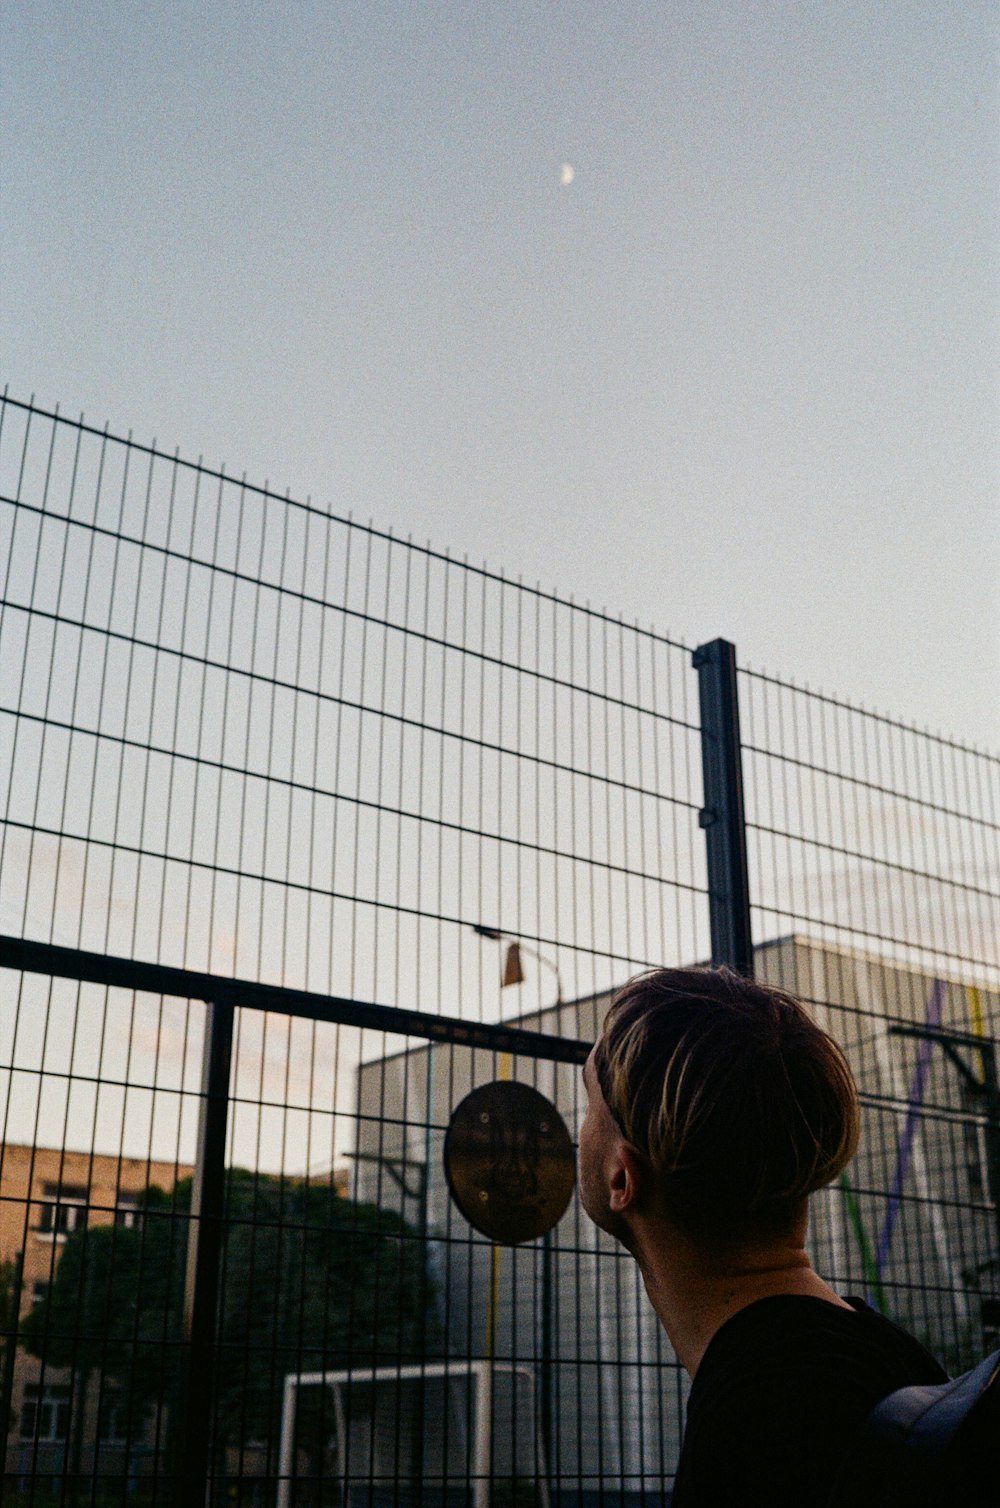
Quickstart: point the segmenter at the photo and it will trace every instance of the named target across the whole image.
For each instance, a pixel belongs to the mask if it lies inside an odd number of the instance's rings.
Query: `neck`
[[[800,1295],[817,1297],[844,1308],[850,1308],[812,1269],[804,1244],[806,1223],[786,1236],[732,1248],[696,1241],[660,1219],[637,1222],[628,1244],[639,1264],[647,1293],[681,1363],[693,1378],[712,1337],[727,1319],[757,1299],[777,1295]]]

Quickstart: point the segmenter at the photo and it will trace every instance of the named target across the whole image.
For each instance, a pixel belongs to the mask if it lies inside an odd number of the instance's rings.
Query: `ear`
[[[609,1190],[609,1209],[616,1214],[624,1214],[634,1206],[637,1201],[643,1172],[641,1157],[637,1150],[621,1139],[616,1148]]]

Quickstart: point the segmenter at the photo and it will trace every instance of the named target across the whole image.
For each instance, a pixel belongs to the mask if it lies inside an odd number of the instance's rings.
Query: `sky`
[[[1000,749],[1000,20],[992,3],[851,3],[461,4],[34,3],[1,7],[0,376],[11,392],[301,496],[695,643],[722,635],[736,642],[741,660],[987,748]]]

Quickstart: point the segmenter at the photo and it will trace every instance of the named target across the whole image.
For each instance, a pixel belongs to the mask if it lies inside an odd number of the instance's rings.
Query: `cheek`
[[[592,1173],[597,1157],[597,1130],[594,1113],[592,1105],[588,1110],[580,1127],[577,1151],[578,1176],[582,1185]]]
[[[605,1228],[607,1215],[607,1191],[602,1174],[602,1148],[599,1123],[592,1108],[586,1115],[581,1125],[578,1140],[577,1171],[577,1184],[580,1201],[584,1210],[597,1225]]]
[[[592,1128],[593,1116],[592,1107],[588,1107],[580,1126],[578,1137],[578,1158],[582,1159],[586,1149],[589,1145],[592,1135]]]

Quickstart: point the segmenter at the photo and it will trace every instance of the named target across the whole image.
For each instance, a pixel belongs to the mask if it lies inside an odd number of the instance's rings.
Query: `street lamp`
[[[515,935],[500,929],[472,923],[472,931],[479,936],[494,941],[507,941],[508,945],[504,957],[504,963],[501,975],[501,987],[522,983],[526,979],[521,962],[521,954],[526,953],[539,963],[552,970],[556,976],[557,992],[556,1005],[564,1004],[562,980],[557,964]]]

